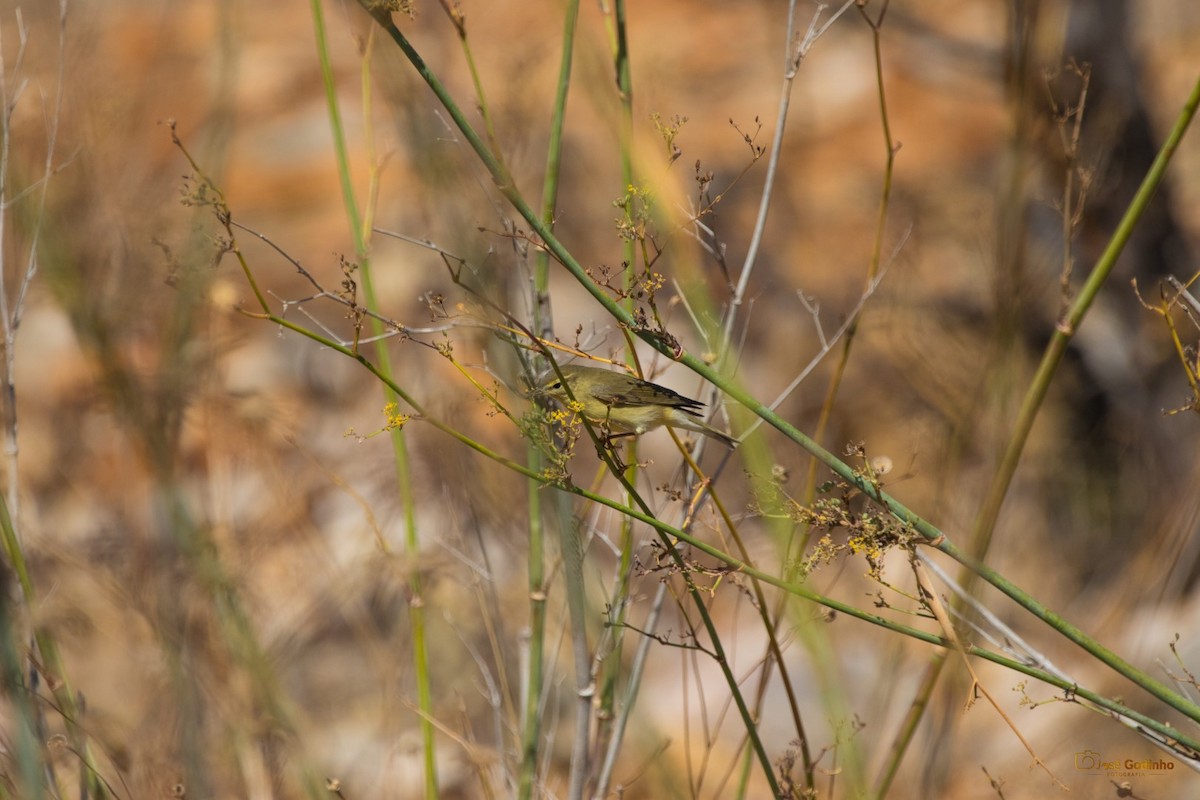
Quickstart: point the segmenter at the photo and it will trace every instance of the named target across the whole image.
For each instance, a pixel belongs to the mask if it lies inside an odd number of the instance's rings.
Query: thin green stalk
[[[280,687],[274,664],[262,646],[253,625],[242,606],[239,590],[219,559],[215,545],[193,518],[176,483],[165,481],[158,491],[157,504],[168,532],[180,546],[200,584],[212,602],[223,640],[234,658],[250,680],[254,701],[270,722],[272,735],[298,741],[297,715],[286,694]],[[315,800],[325,797],[324,783],[313,770],[309,758],[303,754],[290,760],[305,796]],[[246,729],[256,745],[262,747],[270,738],[261,727]],[[170,472],[165,469],[154,472],[166,477]],[[172,655],[179,658],[177,649]]]
[[[41,758],[41,742],[37,732],[37,713],[30,688],[24,679],[22,663],[24,649],[19,645],[15,626],[19,613],[11,599],[17,595],[11,589],[9,571],[0,569],[0,688],[13,707],[10,737],[10,757],[15,767],[0,788],[3,798],[9,797],[9,782],[20,798],[42,798],[45,793],[41,778],[44,765]],[[8,505],[0,495],[0,504]]]
[[[562,51],[550,128],[542,196],[542,220],[547,227],[553,229],[557,208],[557,199],[560,182],[563,138],[568,95],[571,81],[575,37],[579,10],[579,0],[571,0],[566,4],[562,40]],[[549,259],[545,251],[539,250],[537,256],[539,288],[548,288],[548,277]],[[547,321],[548,314],[541,314],[543,321]],[[544,332],[538,328],[539,335]]]
[[[1003,503],[1006,498],[1030,432],[1069,342],[1102,286],[1106,282],[1133,230],[1165,175],[1167,165],[1193,118],[1200,99],[1200,81],[1198,81],[1168,137],[1079,294],[1056,329],[1023,401],[1005,452],[977,517],[970,539],[971,554],[982,560],[988,552]],[[899,767],[899,761],[914,736],[916,725],[927,706],[929,697],[947,661],[943,656],[930,663],[921,689],[911,708],[876,788],[876,796],[884,797]]]
[[[455,29],[475,92],[479,112],[484,124],[485,131],[493,152],[500,154],[500,149],[481,76],[474,59],[466,29],[466,18],[457,4],[442,0],[442,7]]]
[[[583,800],[589,769],[591,715],[595,688],[591,679],[591,660],[587,644],[587,607],[583,576],[583,551],[580,518],[577,514],[559,520],[560,547],[563,565],[564,581],[567,591],[568,610],[573,636],[573,651],[576,680],[576,710],[568,793],[569,800]]]
[[[23,265],[7,242],[10,216],[20,195],[10,196],[9,187],[15,185],[12,156],[14,140],[13,119],[24,83],[19,67],[24,62],[26,31],[19,15],[16,20],[20,43],[12,74],[0,43],[0,327],[3,341],[2,402],[6,487],[0,498],[0,526],[10,566],[20,579],[21,593],[11,592],[9,573],[0,576],[0,667],[4,694],[11,700],[15,711],[12,751],[16,774],[7,776],[21,797],[42,797],[45,791],[40,774],[44,768],[52,792],[59,794],[53,770],[43,759],[37,735],[41,714],[21,665],[24,649],[18,646],[20,610],[13,601],[20,595],[27,612],[34,608],[33,585],[25,564],[22,546],[13,517],[20,519],[21,477],[16,375],[17,333],[25,312],[25,303],[37,272],[47,203],[59,156],[57,147],[64,95],[66,56],[67,3],[59,3],[57,55],[53,85],[45,106],[45,153],[32,207],[26,214],[27,249]],[[84,786],[104,791],[89,745],[76,724],[78,711],[69,687],[63,687],[70,705],[67,720],[69,741],[81,754],[86,772]],[[66,673],[51,633],[35,623],[35,637],[45,638],[45,646],[38,644],[44,658],[55,657],[54,668],[65,682]],[[10,82],[18,87],[15,93],[10,91]],[[31,665],[31,681],[37,675]],[[53,687],[55,676],[47,672]]]
[[[617,581],[610,604],[613,612],[609,630],[612,634],[612,648],[606,655],[600,680],[597,742],[602,747],[606,747],[612,734],[611,722],[615,717],[616,691],[622,668],[624,635],[633,559],[634,542],[632,520],[622,516],[618,538],[620,550]],[[632,76],[628,50],[627,10],[625,0],[615,0],[609,30],[620,107],[617,128],[617,143],[621,174],[620,196],[628,196],[634,185],[632,108],[633,104]],[[632,314],[634,305],[632,289],[636,282],[636,249],[632,234],[623,236],[624,286],[626,293],[622,306]],[[636,438],[630,438],[625,449],[625,481],[630,485],[636,485],[638,469],[637,445]],[[623,216],[626,232],[632,231],[632,201],[625,205]],[[637,370],[636,354],[630,341],[627,346],[626,363]],[[632,495],[628,495],[625,502],[632,503]]]
[[[627,12],[625,0],[615,0],[615,41],[614,58],[621,109],[618,130],[618,144],[621,163],[622,195],[635,185],[632,145],[633,141],[633,97],[631,68],[628,49]],[[635,283],[634,272],[635,246],[633,238],[628,236],[624,243],[624,259],[627,265],[625,288],[630,291]],[[632,297],[626,299],[626,307],[632,310]],[[630,208],[626,208],[626,222],[630,222]]]
[[[640,639],[636,648],[619,711],[613,724],[613,733],[608,743],[597,777],[593,800],[602,800],[608,796],[608,789],[627,726],[632,714],[640,688],[640,684],[648,658],[651,645],[658,640],[649,635]],[[667,586],[665,582],[660,582],[653,598],[649,604],[649,610],[643,623],[645,631],[650,632],[657,630],[659,617],[666,597]]]
[[[1035,420],[1070,341],[1099,292],[1109,277],[1120,255],[1166,174],[1167,168],[1200,105],[1200,79],[1198,79],[1166,139],[1104,250],[1065,316],[1056,327],[1018,413],[1013,433],[979,514],[971,540],[977,543],[973,551],[981,556],[987,552],[1001,509]]]
[[[887,796],[905,755],[915,736],[920,722],[923,718],[950,653],[949,648],[933,653],[928,663],[917,690],[889,750],[887,758],[874,787],[872,797],[881,800]]]
[[[632,522],[626,517],[621,517],[618,537],[619,553],[617,568],[617,578],[608,603],[610,610],[606,624],[612,638],[611,649],[605,654],[602,672],[599,679],[598,720],[596,739],[598,746],[606,750],[610,749],[614,733],[612,725],[618,714],[627,714],[629,709],[616,710],[616,696],[622,668],[625,625],[629,608],[634,544]],[[632,466],[627,469],[626,479],[632,483],[636,474]],[[636,687],[626,687],[634,690],[632,696],[636,696]],[[631,502],[631,498],[626,498],[626,502]]]
[[[529,505],[531,533],[528,560],[531,611],[529,660],[526,684],[528,690],[522,726],[522,756],[518,780],[518,796],[524,800],[531,796],[537,772],[544,678],[546,597],[544,532],[540,482],[529,480]],[[575,655],[579,711],[572,763],[570,796],[582,798],[586,778],[591,704],[586,687],[590,685],[590,660],[588,656],[586,620],[586,596],[583,583],[581,546],[572,523],[569,504],[557,502],[551,506],[556,510],[564,563],[564,581],[570,609],[573,651]],[[571,0],[565,9],[560,64],[554,104],[552,111],[542,196],[541,218],[547,229],[553,229],[556,214],[566,110],[571,78],[579,5],[577,0]],[[532,326],[542,338],[553,338],[553,323],[549,289],[549,258],[545,251],[539,249],[535,257],[532,312]],[[542,453],[532,445],[527,449],[527,462],[540,474],[546,463]],[[498,144],[488,121],[489,138],[498,153]],[[482,88],[476,78],[477,92],[482,99]]]
[[[583,577],[583,538],[580,533],[580,516],[564,507],[557,516],[561,555],[572,638],[572,651],[576,681],[576,701],[575,728],[571,753],[568,795],[569,800],[583,800],[589,770],[591,719],[595,688],[591,675],[591,659],[588,646],[586,625],[587,603]],[[553,360],[549,366],[563,379],[560,368]],[[600,453],[600,445],[596,439],[597,449]],[[595,437],[589,425],[588,432]]]
[[[46,677],[58,711],[66,725],[71,746],[79,756],[86,774],[86,785],[89,792],[101,799],[109,796],[107,786],[101,777],[95,757],[80,722],[83,711],[71,686],[65,664],[57,645],[57,641],[49,629],[36,623],[33,628],[34,641],[40,654],[41,671]],[[0,493],[0,535],[10,568],[16,576],[21,588],[21,595],[27,608],[36,608],[38,597],[4,496]],[[18,706],[27,708],[31,714],[23,719],[33,726],[35,709],[28,701],[28,685],[21,679],[19,665],[16,671],[17,684],[13,686],[13,696],[17,698]],[[22,777],[28,778],[27,771],[31,766],[22,759]]]
[[[542,689],[544,678],[546,609],[547,605],[547,589],[545,578],[544,527],[542,523],[541,486],[536,480],[528,479],[529,538],[528,576],[530,611],[530,630],[527,668],[524,683],[521,732],[521,760],[518,772],[518,786],[517,797],[521,800],[529,800],[532,796],[536,777],[541,727]],[[540,451],[531,443],[527,449],[527,462],[536,471],[540,471],[543,462]]]
[[[546,603],[544,529],[542,521],[541,484],[530,479],[528,500],[530,532],[528,560],[528,577],[530,592],[530,638],[525,700],[522,725],[522,755],[518,779],[518,797],[522,800],[531,798],[537,769],[538,745],[541,729],[541,705],[544,666]],[[565,10],[561,60],[551,123],[543,188],[542,219],[547,228],[553,228],[556,213],[566,107],[570,84],[579,5],[578,0],[571,0]],[[552,338],[553,326],[549,290],[549,257],[543,249],[535,255],[532,313],[532,328],[544,339]],[[531,444],[527,450],[527,462],[540,473],[545,464],[541,452]]]
[[[354,241],[360,277],[367,308],[374,311],[379,309],[369,254],[370,219],[364,221],[356,201],[350,172],[348,150],[339,108],[333,70],[328,50],[326,30],[320,0],[311,0],[314,29],[344,204]],[[431,680],[428,658],[423,583],[419,570],[411,570],[408,577],[409,612],[418,707],[420,711],[418,723],[422,739],[425,798],[435,800],[439,796]],[[418,553],[420,545],[416,522],[410,463],[406,440],[398,425],[389,432],[396,468],[397,487],[404,510],[405,549],[410,553]],[[376,339],[375,356],[384,374],[393,375],[382,322],[372,315],[369,325]],[[370,130],[370,77],[369,58],[363,57],[363,90],[364,108],[367,115],[365,129]],[[385,403],[394,403],[398,397],[384,384]],[[368,206],[368,218],[373,207]]]

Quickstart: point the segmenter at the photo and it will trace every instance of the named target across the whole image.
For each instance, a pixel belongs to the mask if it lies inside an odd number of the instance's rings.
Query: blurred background
[[[17,525],[40,596],[18,619],[54,630],[112,788],[121,796],[299,796],[286,765],[301,761],[357,799],[422,796],[408,613],[410,576],[422,575],[429,620],[442,797],[485,797],[478,775],[510,773],[519,740],[492,689],[514,694],[528,614],[526,482],[417,419],[406,426],[416,496],[400,500],[379,383],[355,362],[276,325],[245,316],[255,299],[209,207],[195,203],[197,181],[168,123],[242,223],[294,258],[328,291],[337,292],[353,250],[308,4],[108,0],[60,3],[0,1],[6,107],[3,246],[7,314],[22,308],[12,359],[18,453],[4,462]],[[894,462],[888,490],[957,540],[965,541],[1028,383],[1064,305],[1063,252],[1070,251],[1072,293],[1098,257],[1200,73],[1200,7],[1186,0],[942,2],[888,4],[879,40],[895,166],[882,241],[884,279],[868,299],[823,445],[838,454],[854,441]],[[1200,575],[1200,416],[1189,410],[1189,382],[1162,318],[1141,306],[1130,282],[1153,304],[1167,275],[1186,282],[1200,266],[1200,147],[1193,132],[1074,343],[1048,397],[1000,519],[988,563],[1129,660],[1165,680],[1175,633],[1185,665],[1200,665],[1196,576]],[[762,190],[783,81],[787,10],[780,2],[633,3],[628,16],[637,165],[663,208],[660,306],[670,331],[695,352],[707,351],[688,314],[719,314],[742,270]],[[887,166],[871,27],[851,8],[799,65],[768,223],[735,331],[736,377],[759,399],[776,399],[863,299]],[[511,213],[429,90],[355,2],[323,4],[356,197],[380,228],[434,243],[466,261],[469,286],[526,320],[529,258]],[[443,344],[517,416],[527,409],[514,359],[483,321],[500,321],[455,282],[438,252],[382,235],[371,243],[377,293],[387,318],[428,333],[388,343],[398,383],[433,415],[518,462],[526,451],[515,425],[494,411],[433,344]],[[709,661],[665,646],[654,648],[617,777],[626,797],[728,797],[740,739]],[[836,775],[838,746],[851,737],[875,774],[930,655],[929,648],[811,607],[795,609],[790,625],[822,624],[833,647],[822,670],[802,645],[789,648],[822,767]],[[619,104],[602,10],[582,5],[555,231],[594,275],[621,268]],[[561,38],[561,3],[467,3],[460,5],[497,140],[522,192],[539,199]],[[969,687],[963,677],[943,682],[890,797],[1046,797],[1057,790],[991,708],[963,709]],[[1015,719],[1036,753],[1080,797],[1109,796],[1110,780],[1075,770],[1079,750],[1135,759],[1163,757],[1141,738],[1076,706],[1052,703]],[[241,232],[237,241],[261,288],[290,320],[352,337],[344,307],[324,299],[274,247]],[[438,4],[396,21],[477,124],[481,115],[455,29]],[[557,336],[618,359],[625,338],[593,301],[556,268],[551,296]],[[1130,689],[997,595],[983,598],[1083,685],[1118,696]],[[779,571],[780,549],[757,519],[754,488],[767,479],[735,455],[718,482],[765,570]],[[546,796],[562,796],[570,741],[571,660],[564,652],[552,668],[546,771]],[[229,643],[251,630],[296,729],[274,731]],[[590,534],[587,566],[598,632],[619,520],[580,506]],[[732,588],[712,605],[735,640],[736,671],[749,673],[762,651],[749,600]],[[665,491],[679,457],[664,431],[643,438],[644,484],[667,516],[680,504]],[[852,558],[811,575],[813,588],[867,608],[880,588]],[[778,408],[803,431],[814,429],[833,365],[827,357]],[[726,264],[704,252],[684,223],[710,173],[711,227]],[[798,494],[809,459],[764,428],[754,434]],[[1180,797],[1196,780],[1182,762],[1168,774],[1135,777],[1137,797]],[[657,381],[711,400],[695,377],[644,353]],[[1019,675],[980,665],[992,693],[1019,709]],[[789,748],[789,725],[768,715],[762,725],[773,758]],[[576,483],[591,486],[598,462],[584,443],[572,464]],[[217,609],[223,596],[238,596],[246,627],[232,634]],[[559,578],[550,583],[552,642],[566,629]],[[838,670],[846,718],[829,717],[829,664]],[[633,617],[659,580],[653,572],[635,576]],[[652,116],[680,123],[673,162]],[[411,509],[422,537],[419,552],[405,550],[402,528]],[[710,297],[710,310],[679,302],[681,287]],[[1152,716],[1166,712],[1139,693],[1124,699]],[[1183,344],[1195,346],[1200,331],[1177,314]],[[828,778],[828,797],[851,796],[848,782]],[[1064,246],[1064,196],[1078,213]],[[1075,154],[1072,109],[1086,97]],[[719,538],[711,509],[696,534]],[[228,584],[195,568],[219,563]],[[799,4],[802,31],[816,7]],[[39,269],[20,295],[31,257]],[[1058,696],[1030,684],[1035,701]]]

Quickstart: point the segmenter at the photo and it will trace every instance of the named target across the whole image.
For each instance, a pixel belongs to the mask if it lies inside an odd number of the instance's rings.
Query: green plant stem
[[[17,633],[14,627],[18,614],[11,601],[9,576],[6,570],[0,576],[0,688],[13,707],[10,717],[10,767],[4,783],[0,785],[0,796],[6,799],[13,796],[38,800],[45,794],[42,782],[41,740],[37,732],[38,722],[32,694],[24,678],[22,668],[22,649],[18,644]],[[5,502],[0,495],[0,504]]]
[[[359,271],[367,308],[374,311],[379,308],[369,255],[370,218],[364,221],[355,198],[349,164],[348,150],[341,118],[320,0],[311,0],[316,41],[344,204],[354,239]],[[439,797],[431,679],[428,660],[423,582],[419,570],[411,570],[408,577],[409,611],[418,707],[421,712],[418,721],[422,739],[425,798],[435,800]],[[389,432],[396,466],[397,487],[404,510],[405,545],[407,552],[414,554],[419,551],[419,537],[415,517],[415,504],[412,489],[410,461],[406,440],[401,429],[397,426]],[[375,355],[383,374],[393,375],[382,322],[372,315],[369,323],[376,340]],[[368,59],[363,58],[364,108],[368,111],[365,129],[370,130],[370,75]],[[390,388],[384,384],[385,403],[394,403],[397,398]]]
[[[527,679],[528,691],[522,728],[522,760],[519,771],[518,796],[523,800],[532,796],[537,768],[538,744],[542,718],[542,686],[544,679],[546,597],[544,532],[540,482],[529,480],[531,533],[529,557],[529,582],[531,593],[531,639]],[[578,708],[569,793],[570,798],[582,798],[586,782],[591,708],[591,681],[586,620],[586,595],[583,581],[581,544],[568,505],[559,494],[553,504],[564,562],[564,581],[570,610],[572,645],[575,661]],[[542,195],[541,220],[547,229],[553,229],[556,213],[567,102],[571,81],[575,37],[579,8],[578,0],[570,0],[565,8],[559,70],[551,122]],[[544,250],[538,248],[534,260],[532,326],[542,338],[553,338],[553,323],[549,289],[549,258]],[[527,452],[527,462],[540,473],[546,462],[541,452],[531,445]],[[495,143],[495,135],[488,121],[489,138]]]
[[[1166,174],[1167,168],[1200,105],[1200,79],[1198,79],[1166,139],[1104,250],[1065,316],[1057,325],[1019,410],[1012,435],[978,516],[972,541],[976,543],[973,551],[981,557],[987,552],[998,517],[1035,420],[1045,398],[1052,380],[1071,340],[1102,286],[1106,283],[1120,255]]]
[[[544,665],[546,606],[544,527],[542,522],[541,483],[529,479],[529,500],[530,542],[528,558],[528,576],[530,591],[530,638],[528,671],[526,677],[527,694],[523,711],[522,732],[522,756],[518,778],[518,799],[527,800],[532,796],[536,773],[541,716],[541,705]],[[561,60],[552,115],[543,188],[542,221],[552,230],[556,213],[566,107],[570,83],[579,6],[578,0],[570,0],[565,10]],[[538,249],[534,261],[533,329],[544,339],[552,338],[553,327],[549,289],[549,259],[546,251]],[[527,463],[540,473],[545,464],[541,452],[531,444],[527,451]]]
[[[545,574],[545,530],[542,523],[541,484],[528,478],[529,536],[528,576],[530,611],[530,634],[521,729],[521,761],[518,770],[518,786],[517,797],[521,800],[529,800],[533,794],[537,770],[540,732],[542,689],[544,678],[546,609],[547,604]],[[543,460],[539,450],[531,444],[527,450],[527,461],[533,469],[540,471]]]
[[[591,673],[591,660],[587,643],[586,618],[587,601],[583,578],[583,553],[580,518],[568,508],[563,508],[557,517],[560,545],[572,640],[572,650],[576,680],[576,699],[575,732],[572,744],[568,792],[568,800],[582,800],[588,775],[590,752],[591,717],[595,688]],[[550,361],[551,369],[563,380],[561,369],[554,361]]]
[[[617,584],[610,604],[614,615],[610,622],[612,646],[606,656],[600,677],[598,743],[605,747],[612,733],[611,722],[615,715],[616,690],[623,664],[624,623],[627,615],[634,545],[632,520],[622,516],[618,538],[620,549]],[[633,99],[632,76],[628,47],[627,8],[625,0],[615,0],[609,28],[620,109],[617,127],[617,143],[621,174],[621,185],[618,196],[629,196],[635,184],[633,148]],[[637,252],[632,234],[633,204],[631,200],[624,209],[625,230],[631,232],[623,237],[624,285],[626,296],[622,304],[627,313],[633,314],[633,288],[636,283],[636,264]],[[624,457],[627,466],[623,481],[629,486],[636,485],[638,469],[637,441],[634,436],[626,445]],[[626,337],[626,363],[640,374],[632,338]],[[633,494],[627,494],[626,503],[633,503]]]
[[[909,746],[915,737],[920,721],[924,716],[945,664],[951,651],[947,648],[933,654],[926,666],[925,671],[916,694],[911,702],[889,751],[887,759],[875,785],[872,797],[882,800],[887,796]]]
[[[33,637],[40,655],[41,668],[53,695],[55,703],[66,724],[69,741],[82,760],[83,768],[86,772],[86,786],[98,799],[110,796],[107,787],[101,778],[95,758],[80,722],[82,710],[69,681],[65,664],[57,645],[57,641],[49,629],[40,624],[33,624]],[[16,576],[21,588],[21,595],[27,608],[37,608],[37,595],[14,524],[9,513],[7,501],[0,494],[0,534],[10,567]],[[34,709],[28,701],[28,686],[20,677],[19,667],[17,673],[20,685],[13,687],[15,695],[26,698],[18,704],[29,709],[31,715],[26,718],[32,731],[34,723]],[[22,767],[30,766],[23,762]]]
[[[19,596],[32,620],[35,641],[43,659],[42,667],[67,724],[68,740],[79,753],[86,773],[83,786],[103,797],[108,795],[78,717],[82,710],[76,703],[52,631],[37,622],[34,589],[14,517],[20,519],[21,477],[16,375],[17,337],[29,291],[37,274],[48,199],[58,165],[58,139],[63,106],[66,68],[67,4],[58,7],[57,54],[52,87],[42,93],[46,125],[45,152],[32,209],[22,209],[27,248],[24,266],[8,242],[10,217],[16,212],[17,200],[9,192],[23,159],[14,159],[14,114],[23,91],[10,92],[12,86],[24,86],[20,71],[25,49],[23,21],[16,19],[22,38],[15,66],[0,57],[0,328],[2,332],[3,360],[0,409],[3,419],[6,488],[0,496],[0,532],[9,567],[0,566],[0,686],[13,707],[8,763],[12,766],[0,790],[7,797],[14,788],[20,797],[41,798],[47,789],[40,777],[44,769],[52,795],[60,795],[53,768],[45,761],[37,732],[44,719],[35,701],[36,673],[32,663],[27,681],[20,662],[29,656],[18,643],[22,607],[15,601]],[[18,578],[21,592],[11,591],[9,568]]]
[[[619,712],[616,717],[611,738],[607,745],[604,758],[598,772],[593,800],[601,800],[609,796],[608,789],[628,723],[635,705],[651,644],[657,640],[647,635],[640,640],[634,654]],[[653,598],[649,604],[649,611],[643,623],[645,631],[657,631],[659,617],[665,600],[667,587],[666,582],[660,582]]]
[[[569,617],[573,634],[573,651],[576,680],[576,715],[568,793],[569,800],[582,800],[589,771],[591,715],[595,689],[591,676],[591,660],[587,642],[587,607],[583,576],[583,553],[580,518],[577,514],[560,518],[559,533]]]
[[[493,152],[500,154],[499,143],[495,133],[495,128],[480,73],[476,65],[467,34],[465,16],[456,4],[443,1],[442,6],[455,29],[474,89],[480,115],[483,121],[485,131]]]

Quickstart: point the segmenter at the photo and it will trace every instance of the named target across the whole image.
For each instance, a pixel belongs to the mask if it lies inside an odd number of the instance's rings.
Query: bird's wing
[[[619,391],[609,390],[601,392],[593,392],[593,397],[606,405],[616,408],[625,407],[639,407],[651,405],[659,405],[682,409],[689,413],[695,413],[694,409],[702,408],[704,404],[699,401],[686,397],[666,388],[643,381],[637,381]]]

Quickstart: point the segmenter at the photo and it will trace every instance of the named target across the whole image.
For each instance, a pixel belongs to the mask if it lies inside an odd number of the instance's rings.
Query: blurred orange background
[[[483,797],[478,773],[508,774],[519,739],[487,697],[491,680],[517,681],[527,607],[525,481],[416,419],[408,424],[421,552],[406,552],[398,492],[379,383],[354,362],[278,326],[244,316],[255,300],[209,209],[183,203],[199,183],[171,136],[168,120],[240,222],[265,236],[334,292],[353,253],[309,5],[296,3],[69,2],[63,29],[57,3],[4,3],[0,20],[9,121],[3,276],[11,315],[32,250],[38,262],[12,352],[19,454],[4,461],[19,501],[13,511],[40,595],[26,617],[55,631],[117,794],[162,797],[206,774],[187,796],[297,796],[283,763],[303,760],[357,799],[421,796],[406,579],[418,572],[426,584],[443,797]],[[965,542],[1022,397],[1061,310],[1063,142],[1054,107],[1078,102],[1068,60],[1093,64],[1078,161],[1089,182],[1073,244],[1075,290],[1092,266],[1200,72],[1200,9],[1183,0],[1031,4],[946,1],[888,5],[879,37],[895,172],[881,242],[885,275],[866,305],[824,446],[838,454],[855,441],[896,464],[884,482],[908,506]],[[1189,280],[1200,252],[1200,145],[1193,131],[1176,155],[1164,187],[1074,342],[1040,417],[1006,503],[988,563],[1141,668],[1162,678],[1176,632],[1185,665],[1200,664],[1197,578],[1200,574],[1200,416],[1184,411],[1189,385],[1162,320],[1139,305],[1130,280],[1153,302],[1166,275]],[[629,10],[635,161],[661,208],[661,310],[689,350],[705,352],[677,289],[706,286],[717,312],[731,295],[725,276],[682,224],[696,201],[696,174],[713,173],[714,228],[736,282],[750,242],[768,165],[746,143],[771,148],[783,81],[786,7],[778,2],[633,3]],[[861,301],[875,237],[887,161],[871,29],[852,7],[799,65],[763,244],[735,330],[738,380],[759,398],[775,399]],[[470,285],[525,320],[529,261],[504,225],[516,219],[428,89],[356,3],[323,4],[355,195],[381,228],[434,242],[466,260]],[[654,647],[617,777],[626,797],[730,796],[740,730],[714,721],[725,692],[706,659]],[[468,36],[501,151],[526,197],[539,199],[563,23],[561,3],[462,3]],[[586,267],[620,269],[618,101],[604,19],[595,4],[582,5],[555,232]],[[826,624],[847,718],[830,722],[821,671],[798,642],[790,649],[815,752],[852,737],[875,775],[932,649],[806,606],[788,624]],[[890,797],[997,798],[990,774],[1010,800],[1058,793],[996,713],[981,703],[964,712],[969,685],[961,669],[934,700]],[[371,256],[382,313],[445,345],[518,416],[526,409],[512,355],[478,320],[498,321],[451,281],[445,262],[429,249],[377,235]],[[1075,769],[1076,752],[1164,758],[1140,737],[1075,705],[1053,704],[1018,716],[1020,676],[984,663],[975,667],[1043,761],[1078,797],[1108,796],[1110,781]],[[518,462],[525,458],[520,436],[437,351],[398,337],[388,344],[398,382],[433,414]],[[272,738],[214,612],[214,588],[193,571],[183,527],[203,529],[244,608],[299,730]],[[352,336],[345,310],[328,300],[297,303],[314,290],[273,248],[243,233],[238,239],[259,285],[292,320]],[[441,7],[427,3],[396,22],[482,130],[464,53]],[[983,599],[1081,683],[1158,717],[1167,713],[997,595]],[[553,265],[553,316],[560,338],[618,358],[625,340],[599,306]],[[572,714],[570,658],[565,648],[551,670],[547,796],[563,796]],[[779,548],[756,518],[754,476],[736,456],[718,479],[764,567],[778,572]],[[763,647],[747,597],[729,586],[713,609],[736,643],[737,673],[749,674]],[[579,507],[592,536],[587,566],[598,636],[618,519]],[[813,588],[869,609],[879,588],[853,559],[814,573]],[[828,356],[778,410],[802,430],[813,431],[834,362]],[[646,491],[669,513],[674,449],[662,431],[642,440]],[[798,494],[809,457],[766,429],[756,434]],[[1196,778],[1180,761],[1171,773],[1135,778],[1137,797],[1183,797]],[[707,400],[699,380],[644,351],[658,381]],[[762,729],[774,758],[788,749],[788,722],[767,716]],[[673,164],[652,119],[682,122]],[[550,640],[557,649],[567,615],[554,579]],[[596,459],[581,443],[574,480],[591,486]],[[658,586],[654,573],[635,578],[639,602]],[[827,797],[854,797],[849,784],[829,777]],[[434,295],[456,314],[452,325],[430,311]],[[1200,331],[1179,316],[1180,335],[1194,347]],[[1036,700],[1059,696],[1050,687],[1024,686]],[[500,639],[507,665],[493,661],[490,640]],[[53,129],[53,174],[42,172]],[[815,7],[799,4],[802,31]]]

